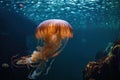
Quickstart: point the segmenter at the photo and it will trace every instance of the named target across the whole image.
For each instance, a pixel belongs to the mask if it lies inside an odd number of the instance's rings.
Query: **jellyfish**
[[[46,69],[46,74],[48,74],[48,72],[50,69],[55,59],[53,59],[61,53],[61,52],[65,47],[68,41],[68,39],[73,37],[73,30],[70,24],[66,21],[58,19],[49,19],[51,20],[42,21],[44,22],[40,23],[36,29],[35,36],[38,41],[38,46],[37,44],[36,50],[33,51],[31,55],[21,57],[20,59],[17,59],[16,64],[19,65],[28,65],[32,67],[35,67],[35,71],[34,69],[28,76],[28,78],[33,79],[35,79],[45,72]],[[49,64],[47,67],[48,62]]]

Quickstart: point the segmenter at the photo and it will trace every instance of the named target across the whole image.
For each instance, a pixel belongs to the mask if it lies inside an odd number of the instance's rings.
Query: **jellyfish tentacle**
[[[52,65],[55,60],[55,59],[52,59],[51,61],[49,60],[49,61],[45,61],[44,60],[40,62],[40,64],[38,65],[38,67],[34,70],[30,72],[30,74],[28,76],[29,79],[36,79],[37,77],[41,75],[42,76],[43,75],[44,76],[44,75],[47,75],[49,73],[49,71],[51,69]],[[50,64],[47,66],[47,63]],[[50,61],[50,62],[49,61]],[[48,62],[49,62],[49,63]]]
[[[47,75],[52,66],[52,65],[55,60],[56,59],[52,59],[52,60],[49,65],[48,68],[47,68],[45,73],[43,74],[46,75]]]
[[[60,47],[61,49],[56,50],[58,51],[53,52],[53,55],[52,53],[51,58],[53,58],[60,54],[62,52],[60,51],[64,51],[63,50],[67,44],[68,40],[68,38],[66,38],[64,43],[62,47]]]
[[[16,56],[12,56],[11,60],[11,64],[17,68],[21,68],[26,67],[22,65],[18,65],[17,62],[22,59],[20,58],[17,59],[17,56],[19,55],[14,55]]]
[[[44,61],[41,61],[37,68],[35,70],[31,71],[29,75],[28,76],[29,79],[35,79],[40,75],[42,74],[46,67],[46,61],[42,60]]]
[[[29,77],[30,79],[35,79],[37,76],[41,75],[45,69],[45,63],[40,63],[40,65],[37,67],[37,69],[35,69],[33,72],[30,73],[28,77]],[[56,57],[64,48],[65,47],[68,41],[68,39],[67,38],[65,39],[65,43],[62,48],[59,50],[58,51],[56,50],[56,52],[52,52],[53,54],[51,54],[51,58]],[[48,66],[48,68],[46,69],[46,73],[44,75],[47,75],[49,71],[51,69],[51,67],[55,59],[52,60],[50,63],[50,65]],[[53,54],[54,54],[54,55]],[[44,66],[44,67],[43,67]]]

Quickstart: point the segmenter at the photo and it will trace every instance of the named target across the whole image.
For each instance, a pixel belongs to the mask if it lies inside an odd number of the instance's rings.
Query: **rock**
[[[106,55],[106,56],[102,58],[97,61],[92,61],[87,64],[83,71],[83,80],[120,80],[120,38],[118,41],[117,39],[114,43],[114,44],[111,49],[108,53],[108,55]]]

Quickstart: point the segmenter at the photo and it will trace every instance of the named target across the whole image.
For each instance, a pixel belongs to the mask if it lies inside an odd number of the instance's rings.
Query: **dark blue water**
[[[26,7],[21,10],[20,6],[19,5],[15,10],[12,4],[14,3],[8,3],[8,7],[7,5],[7,1],[4,1],[4,3],[0,3],[0,56],[0,75],[1,80],[9,80],[7,79],[16,80],[30,80],[26,77],[30,71],[30,70],[25,67],[26,68],[18,68],[14,67],[11,63],[11,57],[17,54],[24,55],[30,54],[29,50],[30,51],[33,51],[37,45],[37,41],[34,37],[34,35],[37,25],[41,22],[47,19],[55,18],[59,19],[63,19],[67,21],[72,25],[74,33],[74,37],[70,39],[67,45],[60,55],[56,57],[51,69],[49,72],[49,74],[41,78],[36,79],[38,80],[42,80],[40,79],[47,80],[82,80],[82,71],[87,63],[94,60],[97,53],[98,52],[105,49],[109,42],[113,42],[115,40],[120,37],[120,12],[119,7],[120,9],[119,1],[117,0],[105,0],[107,1],[101,0],[96,0],[96,2],[95,3],[91,2],[92,3],[81,4],[81,1],[85,1],[83,0],[69,0],[74,2],[69,3],[67,1],[66,4],[61,2],[62,6],[60,5],[54,5],[58,3],[53,3],[53,6],[51,6],[52,3],[47,6],[45,6],[49,4],[44,1],[41,1],[40,6],[35,6],[38,4],[31,4],[27,5],[27,3],[22,4]],[[10,64],[8,68],[2,67],[3,62],[4,63]]]

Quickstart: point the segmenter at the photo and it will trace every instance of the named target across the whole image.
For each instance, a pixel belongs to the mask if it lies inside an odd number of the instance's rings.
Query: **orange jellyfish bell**
[[[71,25],[66,21],[58,19],[52,19],[44,21],[37,27],[36,32],[36,34],[35,35],[37,39],[44,38],[42,39],[49,40],[57,36],[57,39],[59,36],[59,39],[70,38],[74,37],[73,36],[73,31]]]

